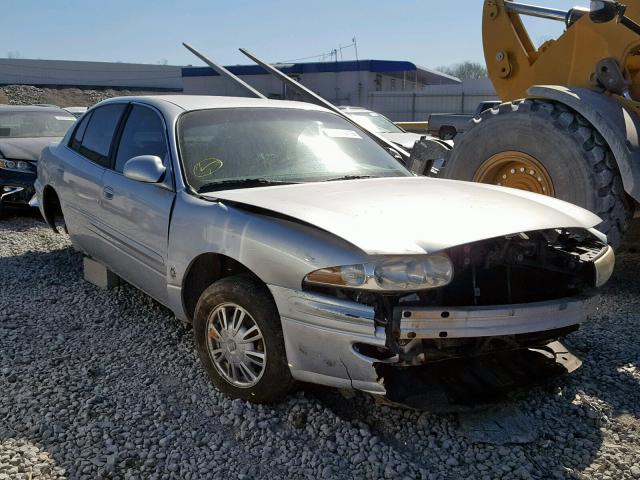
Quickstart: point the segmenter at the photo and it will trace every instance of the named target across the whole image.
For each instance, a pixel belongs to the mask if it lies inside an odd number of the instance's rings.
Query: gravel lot
[[[146,95],[163,94],[168,92],[157,92],[145,90],[117,89],[108,88],[102,89],[82,89],[75,87],[50,87],[46,88],[27,85],[9,85],[5,86],[0,86],[0,104],[25,105],[40,103],[51,104],[57,105],[62,107],[77,106],[85,106],[89,107],[100,101],[117,96]]]
[[[443,479],[466,478],[584,478],[625,479],[640,478],[640,306],[639,253],[621,253],[615,277],[604,290],[596,316],[567,342],[584,361],[582,369],[547,386],[530,389],[500,407],[471,413],[433,414],[380,406],[361,393],[346,399],[332,389],[305,387],[278,406],[258,406],[225,398],[209,385],[195,355],[191,332],[162,307],[129,285],[103,292],[82,280],[81,256],[72,249],[64,235],[55,235],[34,217],[12,217],[0,223],[0,479],[107,478],[428,478]],[[477,424],[512,425],[507,437],[487,444],[473,427]]]

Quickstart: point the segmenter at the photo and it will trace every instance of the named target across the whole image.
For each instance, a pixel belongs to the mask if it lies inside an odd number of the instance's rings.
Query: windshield
[[[181,157],[187,183],[197,191],[227,188],[235,181],[248,187],[280,183],[296,183],[367,177],[407,176],[411,175],[394,157],[357,127],[337,115],[325,112],[275,108],[236,108],[200,110],[183,114],[178,125],[178,135]]]
[[[0,112],[0,137],[17,138],[52,137],[60,137],[64,136],[71,125],[73,125],[76,119],[70,113],[55,111],[50,112],[40,111],[28,111]]]
[[[405,133],[397,126],[387,118],[375,112],[367,111],[362,112],[348,112],[347,115],[364,128],[365,128],[376,133]]]

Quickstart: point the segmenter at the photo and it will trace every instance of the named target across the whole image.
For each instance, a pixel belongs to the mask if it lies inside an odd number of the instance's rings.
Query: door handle
[[[109,200],[113,199],[114,195],[114,191],[113,191],[112,187],[107,186],[103,188],[103,197],[108,200]]]

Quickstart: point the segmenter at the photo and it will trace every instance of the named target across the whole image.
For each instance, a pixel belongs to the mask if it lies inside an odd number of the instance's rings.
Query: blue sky
[[[22,58],[61,59],[155,63],[165,58],[171,64],[202,64],[180,45],[184,40],[225,64],[250,63],[237,51],[237,47],[246,47],[269,61],[290,60],[323,53],[351,42],[352,37],[357,36],[359,58],[407,60],[429,67],[454,64],[466,60],[483,61],[481,34],[482,0],[389,0],[385,1],[315,0],[236,0],[232,2],[209,0],[180,1],[160,0],[106,0],[99,2],[72,0],[39,1],[33,0],[4,0],[0,36],[0,58],[17,51]],[[532,39],[539,41],[558,34],[562,29],[562,23],[549,21],[532,21]],[[574,5],[588,5],[588,0],[527,0],[527,2],[566,10]],[[342,51],[344,60],[355,58],[354,50],[350,48]]]

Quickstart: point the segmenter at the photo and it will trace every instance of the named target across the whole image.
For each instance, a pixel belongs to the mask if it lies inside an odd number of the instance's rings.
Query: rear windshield
[[[204,187],[209,190],[215,189],[217,183],[222,188],[231,182],[258,178],[271,182],[284,182],[299,183],[339,179],[343,177],[382,177],[411,175],[393,156],[359,128],[336,114],[321,111],[274,108],[236,108],[232,109],[212,109],[190,112],[183,115],[178,123],[178,134],[181,157],[187,183],[198,191]]]
[[[60,137],[64,136],[69,128],[76,120],[74,116],[68,113],[55,111],[50,112],[40,111],[27,111],[19,112],[0,112],[0,137],[17,138],[54,137]]]

